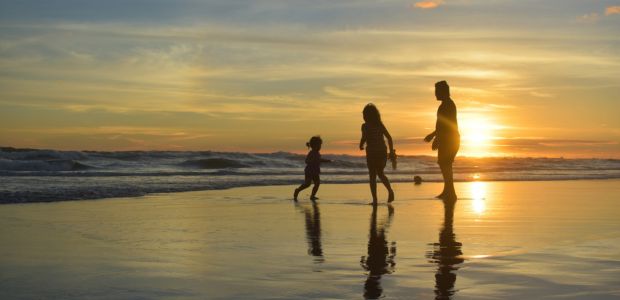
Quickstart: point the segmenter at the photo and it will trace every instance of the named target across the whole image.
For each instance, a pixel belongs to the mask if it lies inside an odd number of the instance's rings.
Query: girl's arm
[[[364,145],[366,142],[366,136],[365,127],[363,123],[361,127],[362,135],[359,146],[360,150],[362,150],[364,149]]]
[[[384,125],[383,127],[384,131],[384,134],[388,141],[389,148],[389,152],[392,153],[394,152],[393,146],[393,142],[392,138],[387,129]]]

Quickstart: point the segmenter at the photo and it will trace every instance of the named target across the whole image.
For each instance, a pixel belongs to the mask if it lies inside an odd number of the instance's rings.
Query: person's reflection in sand
[[[374,204],[371,217],[368,246],[368,255],[361,258],[360,263],[363,268],[368,272],[368,276],[364,286],[364,299],[376,299],[381,297],[383,293],[381,285],[381,279],[382,275],[392,273],[395,268],[396,242],[392,242],[388,245],[386,238],[386,234],[392,221],[394,214],[394,208],[388,204],[388,214],[387,219],[380,223],[377,220],[377,206]]]
[[[462,244],[456,241],[456,237],[453,228],[453,223],[454,209],[456,202],[456,198],[443,199],[444,209],[444,222],[439,235],[439,243],[432,243],[433,250],[428,252],[427,256],[432,263],[436,263],[438,267],[435,276],[435,299],[450,299],[455,293],[456,272],[459,268],[459,265],[464,262],[461,249]]]
[[[296,204],[305,215],[305,219],[306,237],[308,244],[308,254],[313,256],[316,263],[322,263],[324,259],[321,240],[321,235],[320,212],[319,207],[317,203],[313,202],[311,208],[307,206],[300,206]]]

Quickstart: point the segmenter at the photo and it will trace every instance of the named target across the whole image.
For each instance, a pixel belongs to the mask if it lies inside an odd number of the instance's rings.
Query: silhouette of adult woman
[[[456,198],[453,181],[453,163],[460,146],[460,137],[457,118],[457,109],[453,100],[451,99],[449,86],[446,81],[440,81],[435,84],[435,91],[436,99],[442,102],[438,109],[437,114],[436,129],[424,138],[425,142],[432,142],[432,149],[438,151],[438,158],[437,162],[441,170],[444,182],[444,186],[443,191],[436,197],[442,199]]]
[[[461,249],[462,244],[456,241],[456,237],[454,233],[453,226],[454,206],[455,208],[456,198],[443,199],[444,209],[444,222],[439,234],[439,243],[432,243],[434,249],[428,252],[427,256],[432,262],[437,264],[437,271],[435,275],[435,299],[439,300],[450,299],[455,293],[456,272],[459,268],[459,265],[464,262]]]
[[[395,268],[396,242],[392,242],[388,244],[386,234],[392,221],[394,214],[394,208],[388,204],[388,214],[387,219],[380,223],[377,222],[377,206],[373,206],[370,224],[368,247],[368,256],[361,256],[360,264],[368,272],[368,276],[364,286],[364,299],[376,299],[381,297],[383,293],[380,280],[383,274],[391,274]]]

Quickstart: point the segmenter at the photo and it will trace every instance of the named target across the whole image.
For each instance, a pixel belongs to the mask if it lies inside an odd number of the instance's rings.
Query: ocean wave
[[[83,160],[88,158],[88,155],[82,152],[78,151],[64,151],[48,150],[26,149],[19,149],[8,147],[2,147],[0,150],[0,159],[21,160]]]
[[[243,186],[281,184],[299,184],[304,178],[305,155],[285,152],[257,153],[203,151],[124,151],[115,152],[93,151],[65,151],[5,148],[0,149],[0,202],[19,202],[83,199],[129,196],[161,192],[215,189]],[[620,159],[582,159],[491,157],[484,158],[458,157],[454,166],[455,181],[470,181],[475,180],[498,181],[512,180],[519,181],[551,180],[600,179],[620,178]],[[334,162],[322,164],[322,183],[354,183],[367,182],[368,178],[365,157],[359,156],[326,154],[322,156]],[[393,182],[412,182],[415,175],[422,176],[424,181],[441,181],[441,174],[434,156],[399,156],[398,169],[386,168],[386,173]]]
[[[95,167],[74,160],[66,159],[35,160],[22,161],[16,160],[0,159],[0,170],[7,171],[35,171],[39,172],[46,171],[81,171],[95,169]]]
[[[249,165],[244,164],[236,160],[229,159],[223,158],[206,158],[204,159],[188,160],[181,163],[180,165],[184,166],[193,167],[204,169],[217,169],[238,168],[242,168],[249,167]]]

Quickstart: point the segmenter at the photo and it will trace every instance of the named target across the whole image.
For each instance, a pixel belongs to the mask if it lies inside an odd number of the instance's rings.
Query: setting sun
[[[493,146],[493,142],[496,138],[496,132],[500,127],[494,122],[488,119],[483,116],[477,115],[464,114],[459,120],[459,129],[461,133],[462,144],[461,145],[461,153],[465,156],[486,156],[490,155],[491,149]]]

